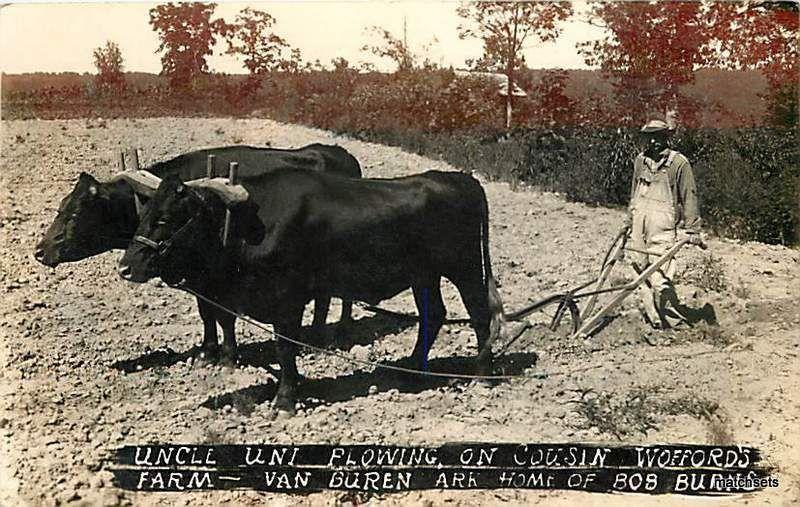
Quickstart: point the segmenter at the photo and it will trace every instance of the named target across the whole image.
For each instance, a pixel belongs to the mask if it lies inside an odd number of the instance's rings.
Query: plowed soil
[[[312,142],[339,143],[357,157],[368,177],[393,177],[431,169],[458,170],[445,163],[384,146],[360,142],[322,131],[261,120],[163,118],[144,120],[10,121],[2,124],[0,251],[1,330],[0,504],[179,505],[321,504],[367,500],[416,505],[559,504],[678,504],[683,498],[505,490],[472,492],[432,491],[356,497],[330,491],[301,497],[243,491],[178,494],[131,493],[111,486],[109,452],[120,445],[153,442],[206,443],[378,443],[432,445],[455,441],[644,443],[737,443],[761,447],[781,485],[760,493],[718,500],[714,504],[784,505],[800,499],[798,420],[800,413],[800,331],[800,253],[789,248],[711,238],[708,252],[688,247],[679,257],[680,294],[689,306],[713,305],[719,326],[702,324],[688,331],[655,333],[643,327],[631,297],[610,324],[589,340],[572,340],[567,332],[545,330],[546,314],[532,315],[533,327],[499,364],[506,372],[527,376],[492,387],[424,380],[415,388],[402,387],[392,376],[319,353],[306,354],[298,361],[301,372],[311,380],[295,417],[279,416],[268,404],[274,392],[272,337],[242,322],[236,323],[244,358],[241,368],[222,367],[188,359],[203,332],[192,297],[156,283],[127,284],[115,273],[119,250],[50,270],[33,260],[34,245],[54,217],[60,199],[70,191],[81,170],[104,180],[115,172],[115,151],[132,145],[143,149],[143,165],[198,148],[241,143],[295,148]],[[490,205],[492,263],[508,311],[592,278],[623,216],[622,211],[569,203],[559,196],[522,187],[512,191],[506,183],[484,182]],[[356,308],[357,324],[342,351],[356,358],[391,363],[409,355],[417,332],[413,324]],[[431,369],[455,367],[475,355],[474,335],[468,326],[446,325],[432,351]],[[393,310],[414,313],[412,294],[408,291],[382,305]],[[450,317],[466,316],[456,292],[448,285],[444,294]],[[630,269],[617,269],[614,280],[632,279]]]

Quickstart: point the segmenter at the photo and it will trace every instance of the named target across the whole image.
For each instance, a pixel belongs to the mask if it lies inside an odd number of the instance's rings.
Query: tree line
[[[461,22],[457,28],[460,39],[477,39],[483,43],[482,53],[466,62],[470,69],[505,74],[506,127],[511,128],[512,87],[523,78],[526,69],[536,62],[525,62],[526,48],[555,40],[562,34],[565,21],[572,20],[603,27],[606,35],[600,40],[578,43],[578,49],[587,64],[599,68],[613,85],[614,94],[597,108],[618,122],[635,124],[657,111],[674,110],[682,122],[692,124],[702,109],[696,99],[685,93],[686,86],[695,82],[696,70],[706,68],[757,70],[763,73],[769,85],[765,97],[773,124],[791,125],[797,122],[798,68],[798,3],[753,0],[724,2],[680,2],[662,1],[640,2],[589,2],[587,10],[577,13],[570,2],[468,2],[455,7]],[[257,94],[267,77],[277,72],[291,74],[326,69],[320,62],[304,62],[300,51],[275,32],[277,20],[267,12],[245,7],[230,21],[215,17],[216,3],[169,3],[151,8],[149,24],[161,40],[156,52],[161,55],[162,72],[174,94],[189,95],[197,91],[204,78],[212,74],[207,63],[218,40],[224,41],[225,53],[239,59],[249,76],[230,93],[243,99]],[[362,49],[394,62],[397,76],[416,70],[436,70],[437,64],[411,51],[406,42],[383,28],[373,27],[369,30],[374,41]],[[125,88],[122,56],[118,46],[112,41],[94,51],[98,89],[117,92]],[[539,84],[536,93],[553,96],[555,106],[569,105],[561,94],[564,84],[555,73]],[[352,69],[351,63],[339,57],[330,63],[334,70]],[[374,70],[367,63],[356,70]]]

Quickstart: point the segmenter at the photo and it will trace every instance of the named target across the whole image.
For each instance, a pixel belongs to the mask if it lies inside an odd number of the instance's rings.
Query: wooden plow
[[[247,201],[249,197],[247,190],[238,182],[239,167],[237,162],[230,162],[228,176],[227,178],[214,176],[215,168],[215,155],[211,154],[207,158],[206,171],[206,177],[185,182],[185,185],[197,188],[207,188],[212,190],[221,197],[227,209],[224,225],[223,245],[227,246],[230,242],[231,220],[231,208],[237,204]],[[125,151],[120,150],[118,161],[119,172],[108,181],[112,182],[122,180],[129,184],[134,191],[137,214],[141,215],[143,206],[142,201],[142,196],[150,198],[154,195],[161,181],[159,177],[146,170],[141,170],[139,162],[139,149],[128,149],[128,155],[131,162],[131,169],[126,168]]]
[[[555,294],[535,302],[524,308],[507,315],[507,320],[519,320],[548,307],[556,308],[549,326],[552,331],[559,326],[567,311],[569,311],[572,323],[572,338],[587,338],[599,330],[606,320],[621,303],[654,273],[673,258],[684,245],[691,243],[691,239],[682,239],[665,252],[652,252],[626,247],[628,229],[624,228],[617,236],[606,254],[598,276],[587,282],[564,293]],[[638,276],[631,282],[620,286],[603,287],[614,267],[621,260],[625,250],[656,256],[656,260],[641,270],[635,268]],[[600,310],[594,311],[599,296],[606,293],[616,293]],[[583,298],[589,298],[582,311],[579,308],[577,301]],[[705,243],[697,245],[705,249]],[[506,349],[513,343],[507,343]]]

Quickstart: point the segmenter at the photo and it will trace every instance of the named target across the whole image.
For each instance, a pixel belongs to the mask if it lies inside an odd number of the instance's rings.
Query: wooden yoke
[[[214,177],[214,169],[215,155],[208,155],[206,170],[207,177],[186,182],[185,185],[197,188],[206,188],[212,191],[220,197],[227,208],[231,207],[236,204],[248,200],[249,194],[245,188],[237,183],[238,179],[238,163],[230,162],[229,178]],[[140,201],[140,195],[152,197],[161,183],[161,179],[148,171],[139,169],[139,159],[137,150],[130,150],[129,155],[134,168],[126,171],[125,152],[120,150],[118,162],[120,172],[112,177],[109,181],[112,182],[121,180],[125,181],[134,189],[137,213],[141,213],[142,205]],[[226,214],[224,242],[227,245],[230,228],[231,218],[229,209]]]

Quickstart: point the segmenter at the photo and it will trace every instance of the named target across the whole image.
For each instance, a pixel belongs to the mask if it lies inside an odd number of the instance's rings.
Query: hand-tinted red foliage
[[[190,2],[174,4],[170,2],[150,9],[150,23],[159,36],[161,42],[157,52],[162,53],[162,74],[168,77],[172,89],[187,92],[192,90],[199,75],[208,73],[207,57],[213,53],[212,49],[222,25],[220,20],[210,20],[217,5],[213,3]]]
[[[601,40],[581,44],[580,48],[588,65],[595,65],[616,78],[615,87],[619,117],[633,124],[642,123],[651,110],[677,109],[684,125],[697,126],[700,120],[697,114],[700,104],[684,92],[686,85],[693,84],[699,68],[725,67],[762,70],[772,86],[771,100],[778,100],[779,108],[788,105],[782,98],[786,87],[797,90],[798,15],[797,4],[792,2],[594,2],[589,13],[592,22],[607,28],[609,34]],[[775,123],[786,123],[787,117],[796,121],[796,103],[794,113],[788,112]]]

